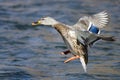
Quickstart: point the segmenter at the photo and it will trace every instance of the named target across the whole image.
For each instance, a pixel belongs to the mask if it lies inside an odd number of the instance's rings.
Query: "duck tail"
[[[115,36],[102,36],[102,35],[98,37],[101,39],[107,41],[114,41],[117,40],[113,37]]]
[[[82,62],[82,66],[85,72],[87,72],[87,67],[86,62],[84,56],[81,56],[80,59],[81,64]]]

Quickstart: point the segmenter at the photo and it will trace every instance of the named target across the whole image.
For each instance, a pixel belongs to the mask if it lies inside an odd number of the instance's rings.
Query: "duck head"
[[[32,22],[32,25],[35,26],[39,25],[52,26],[58,23],[56,20],[51,17],[43,17],[45,18],[40,18],[38,21],[34,22]]]

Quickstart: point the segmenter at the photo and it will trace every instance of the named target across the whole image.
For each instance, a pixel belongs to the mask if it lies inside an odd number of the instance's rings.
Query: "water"
[[[0,58],[0,80],[119,80],[120,78],[120,44],[119,40],[120,34],[120,14],[120,0],[101,0],[59,0],[61,1],[55,0],[1,0],[0,3]],[[53,17],[59,21],[70,25],[74,24],[80,17],[85,15],[87,14],[91,14],[99,12],[105,10],[110,14],[110,22],[107,28],[105,29],[108,31],[103,31],[104,34],[116,36],[117,40],[116,42],[110,42],[100,41],[92,48],[92,52],[90,53],[89,54],[88,73],[84,73],[82,67],[80,62],[79,64],[79,60],[72,61],[69,63],[65,64],[62,62],[72,55],[63,56],[65,55],[58,54],[62,51],[66,49],[66,47],[59,34],[53,28],[49,27],[42,27],[44,26],[35,27],[31,26],[31,22],[38,20],[40,17],[45,16],[49,16]]]

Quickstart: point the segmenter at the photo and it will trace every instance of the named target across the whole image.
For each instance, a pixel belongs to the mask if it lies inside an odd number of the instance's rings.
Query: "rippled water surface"
[[[120,34],[120,0],[0,0],[0,55],[0,80],[120,80],[120,44],[119,40]],[[101,41],[97,42],[95,46],[92,49],[89,54],[88,72],[86,73],[85,74],[79,61],[79,60],[72,61],[69,63],[65,64],[62,62],[72,55],[64,55],[58,54],[62,51],[66,49],[66,47],[60,36],[57,31],[56,32],[53,28],[49,27],[42,26],[36,27],[31,26],[31,22],[38,20],[40,17],[45,16],[50,16],[66,24],[73,25],[81,16],[88,15],[99,12],[105,10],[109,13],[110,17],[110,21],[108,26],[103,33],[107,35],[112,35],[116,37],[117,41],[113,42],[109,42]]]

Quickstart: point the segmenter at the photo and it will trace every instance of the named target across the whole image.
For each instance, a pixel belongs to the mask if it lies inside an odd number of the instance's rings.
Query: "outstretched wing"
[[[108,21],[108,16],[106,12],[104,11],[99,13],[98,13],[91,16],[85,16],[79,19],[79,21],[74,25],[75,31],[78,41],[82,43],[84,45],[91,45],[98,40],[99,40],[99,39],[96,34],[99,34],[100,32],[100,28],[101,28],[105,27]],[[92,33],[94,34],[91,34]]]
[[[77,41],[78,41],[85,46],[92,46],[94,42],[95,42],[100,39],[96,34],[90,34],[89,31],[81,31],[77,30],[76,33]]]
[[[75,28],[83,31],[88,31],[91,26],[93,26],[99,29],[105,27],[108,22],[108,16],[107,12],[103,11],[103,12],[98,13],[91,16],[85,16],[79,19],[79,20],[74,26]]]

